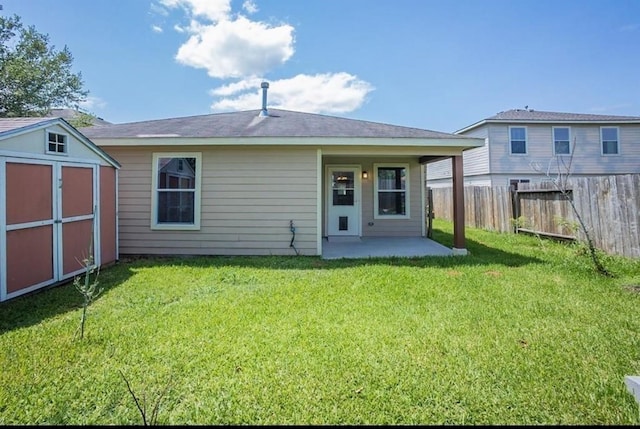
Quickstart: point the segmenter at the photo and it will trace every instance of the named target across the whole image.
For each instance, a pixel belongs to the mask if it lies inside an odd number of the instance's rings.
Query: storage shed
[[[4,301],[49,285],[61,282],[84,272],[83,260],[91,260],[98,267],[118,260],[117,177],[118,163],[62,118],[0,118],[0,301]]]

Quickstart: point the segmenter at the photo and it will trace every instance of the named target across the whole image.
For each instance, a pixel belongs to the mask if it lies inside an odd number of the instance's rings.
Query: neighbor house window
[[[553,127],[554,155],[570,155],[571,151],[570,138],[570,127]]]
[[[152,229],[200,229],[200,195],[201,153],[154,153],[153,157],[152,196]]]
[[[519,186],[520,183],[530,183],[530,180],[528,179],[510,179],[509,182],[510,187],[517,190]]]
[[[601,127],[601,139],[602,155],[615,155],[619,154],[619,129],[616,127]]]
[[[510,145],[510,154],[525,154],[527,153],[526,131],[526,127],[509,127]]]
[[[67,135],[51,132],[47,132],[46,151],[47,153],[60,154],[67,154]]]
[[[409,164],[380,165],[374,165],[375,175],[374,190],[375,194],[374,201],[374,218],[409,218]]]

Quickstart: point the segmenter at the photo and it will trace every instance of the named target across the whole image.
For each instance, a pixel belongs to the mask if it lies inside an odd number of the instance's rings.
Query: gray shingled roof
[[[7,132],[13,131],[18,129],[36,125],[45,122],[54,121],[54,119],[47,117],[20,117],[18,118],[0,118],[0,134]]]
[[[531,109],[514,109],[500,112],[495,115],[479,121],[458,130],[454,133],[465,133],[487,123],[533,123],[537,122],[542,123],[607,123],[611,124],[618,123],[640,123],[640,116],[627,116],[605,115],[539,111]]]
[[[487,121],[509,121],[513,120],[542,121],[550,121],[601,122],[617,122],[640,121],[640,117],[636,116],[625,116],[605,115],[570,113],[539,111],[531,109],[514,109],[502,112],[485,119]]]
[[[260,110],[255,110],[175,118],[80,128],[81,132],[90,138],[123,138],[168,137],[223,138],[236,137],[363,137],[386,138],[418,138],[461,139],[458,135],[427,130],[323,115],[275,109],[269,109],[269,117],[259,117]]]

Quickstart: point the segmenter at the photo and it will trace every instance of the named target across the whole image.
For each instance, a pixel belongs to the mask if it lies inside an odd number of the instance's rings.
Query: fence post
[[[518,234],[518,224],[517,220],[519,219],[520,215],[520,206],[519,195],[517,191],[517,187],[511,185],[510,188],[511,197],[511,201],[513,217],[516,221],[513,225],[513,232]]]
[[[434,216],[433,205],[433,193],[432,188],[428,187],[427,190],[427,210],[426,214],[427,228],[427,238],[433,238],[433,220]]]

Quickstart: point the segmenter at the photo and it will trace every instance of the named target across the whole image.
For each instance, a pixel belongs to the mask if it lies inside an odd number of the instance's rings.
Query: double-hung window
[[[570,132],[570,127],[553,127],[553,139],[554,145],[553,147],[555,155],[571,155]]]
[[[409,164],[374,164],[375,173],[374,192],[374,218],[409,218]]]
[[[152,198],[152,229],[200,230],[200,207],[201,153],[153,153]]]
[[[509,127],[510,151],[511,154],[519,154],[519,155],[527,153],[527,132],[526,127],[517,127]]]
[[[601,137],[601,145],[602,155],[615,155],[619,154],[619,127],[601,127],[600,131]]]

